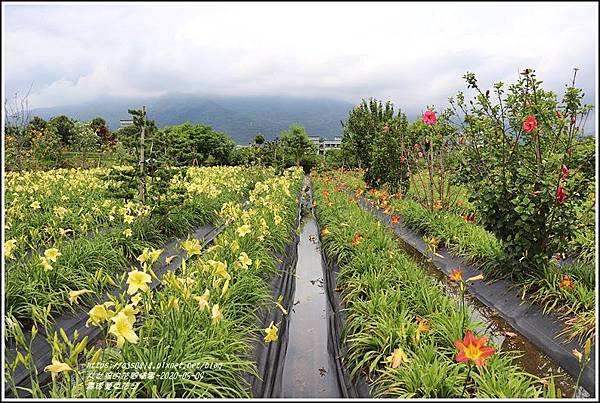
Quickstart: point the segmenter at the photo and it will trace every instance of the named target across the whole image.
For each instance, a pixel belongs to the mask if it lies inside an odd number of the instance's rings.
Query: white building
[[[339,149],[341,145],[342,137],[335,137],[331,139],[322,138],[318,136],[309,136],[309,138],[316,146],[320,155],[324,155],[328,151],[334,149]]]
[[[120,128],[122,128],[130,126],[134,124],[133,120],[129,119],[121,119],[120,122]]]

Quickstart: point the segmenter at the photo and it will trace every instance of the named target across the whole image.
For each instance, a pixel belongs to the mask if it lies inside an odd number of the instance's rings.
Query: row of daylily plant
[[[481,267],[489,278],[493,278],[503,253],[502,243],[494,235],[478,225],[472,211],[461,216],[445,210],[431,211],[410,198],[400,194],[389,194],[382,190],[368,189],[359,172],[346,172],[337,175],[342,181],[345,190],[367,198],[373,206],[384,209],[385,213],[390,215],[392,224],[402,221],[405,226],[425,233],[424,239],[433,252],[442,245],[446,246],[451,253]],[[524,282],[524,291],[534,290],[526,293],[532,300],[542,303],[547,311],[555,310],[565,318],[565,334],[569,339],[574,338],[586,339],[593,338],[595,334],[595,279],[593,265],[584,263],[569,265],[565,265],[558,254],[550,267],[546,268],[542,277]]]
[[[60,333],[47,341],[53,345],[53,359],[44,370],[52,373],[52,383],[44,391],[32,376],[32,396],[70,397],[247,397],[251,395],[249,378],[257,374],[252,358],[251,344],[263,331],[262,343],[278,342],[278,324],[271,323],[266,329],[261,329],[259,316],[263,309],[286,309],[270,297],[269,280],[276,274],[277,262],[274,253],[281,252],[292,237],[297,214],[297,197],[301,186],[302,170],[292,169],[281,176],[259,181],[249,195],[250,206],[245,209],[239,201],[225,203],[219,214],[227,226],[208,249],[202,250],[198,240],[189,239],[181,243],[182,267],[176,272],[167,272],[160,280],[160,287],[153,291],[148,286],[156,276],[152,268],[164,251],[157,249],[146,249],[138,258],[142,267],[132,269],[120,280],[128,285],[125,291],[90,309],[88,325],[103,328],[102,343],[93,345],[87,339]],[[20,355],[9,366],[30,365],[28,356]],[[86,290],[79,290],[70,295],[75,302]],[[28,344],[17,334],[16,338],[25,350]]]
[[[493,345],[482,330],[484,326],[474,321],[464,302],[465,282],[480,281],[482,277],[464,279],[458,267],[449,280],[457,283],[462,300],[457,301],[443,292],[441,284],[426,274],[425,270],[409,258],[398,245],[393,235],[357,203],[358,195],[350,197],[330,175],[314,179],[314,198],[321,228],[323,250],[338,266],[337,290],[341,292],[346,314],[343,337],[348,352],[343,359],[353,378],[364,376],[375,397],[476,397],[481,398],[504,397],[514,398],[556,396],[553,380],[540,379],[523,371],[513,362],[516,352],[501,351],[500,346]]]
[[[107,189],[115,184],[106,177],[106,169],[84,171],[68,170],[53,173],[13,174],[7,182],[7,193],[11,195],[6,219],[11,222],[22,216],[24,224],[13,226],[4,245],[4,257],[6,265],[6,304],[8,317],[13,320],[36,319],[49,304],[53,313],[73,309],[66,296],[72,291],[87,289],[92,291],[81,298],[86,304],[100,297],[102,291],[115,283],[115,278],[127,268],[127,263],[145,249],[160,246],[171,236],[185,234],[196,226],[213,223],[217,220],[216,212],[228,201],[239,201],[246,197],[256,180],[273,174],[267,170],[249,170],[239,167],[192,168],[187,169],[186,176],[176,176],[169,185],[169,192],[183,194],[183,201],[164,218],[164,211],[154,212],[155,206],[131,201],[124,202],[111,199]],[[51,234],[61,229],[72,235],[61,238],[50,238],[25,254],[32,239],[28,230],[42,222]],[[86,234],[91,229],[98,230],[100,223],[107,228],[101,232]],[[65,215],[55,216],[58,208],[68,211]],[[26,208],[31,203],[37,203],[37,209]],[[88,184],[91,190],[89,194],[83,192]],[[28,184],[38,192],[26,190]]]

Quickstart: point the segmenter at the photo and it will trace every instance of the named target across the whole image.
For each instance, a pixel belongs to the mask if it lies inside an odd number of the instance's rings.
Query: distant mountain
[[[353,105],[344,101],[325,99],[306,99],[278,96],[201,96],[185,94],[171,94],[160,97],[147,99],[135,98],[104,97],[81,104],[32,109],[32,116],[39,116],[46,119],[59,115],[64,115],[85,121],[100,116],[107,120],[112,131],[119,127],[119,120],[131,118],[126,111],[130,108],[141,108],[145,103],[149,119],[154,119],[158,127],[163,127],[186,122],[200,123],[212,126],[215,130],[224,132],[230,136],[239,144],[248,144],[259,131],[268,139],[272,139],[292,124],[297,123],[305,126],[309,134],[328,138],[341,135],[342,128],[340,122],[346,118]]]

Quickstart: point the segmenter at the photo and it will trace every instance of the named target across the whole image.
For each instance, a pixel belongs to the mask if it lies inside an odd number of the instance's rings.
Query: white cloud
[[[158,95],[168,92],[194,92],[243,95],[276,94],[338,98],[354,102],[369,96],[392,100],[404,108],[421,108],[428,104],[440,104],[464,86],[461,76],[468,70],[474,71],[485,86],[497,81],[514,82],[518,69],[532,66],[553,89],[560,90],[575,66],[581,67],[580,82],[590,94],[594,94],[598,22],[598,5],[593,3],[524,4],[494,3],[489,4],[403,3],[266,3],[85,5],[5,5],[4,51],[6,85],[9,91],[24,90],[34,80],[32,104],[37,107],[81,102],[102,95]]]

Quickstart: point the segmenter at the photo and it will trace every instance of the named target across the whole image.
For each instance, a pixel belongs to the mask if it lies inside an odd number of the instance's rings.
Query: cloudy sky
[[[522,68],[533,67],[549,88],[560,91],[572,75],[572,67],[579,67],[578,82],[587,92],[587,102],[594,102],[597,51],[598,7],[596,3],[492,3],[488,4],[404,3],[321,3],[125,4],[3,5],[3,64],[6,95],[25,92],[33,82],[30,98],[33,108],[77,103],[103,95],[126,96],[156,96],[172,92],[194,92],[207,94],[258,95],[262,94],[341,99],[355,103],[365,97],[387,98],[408,111],[428,105],[444,106],[449,96],[466,87],[461,77],[467,71],[475,71],[484,87],[498,81],[513,82]]]

